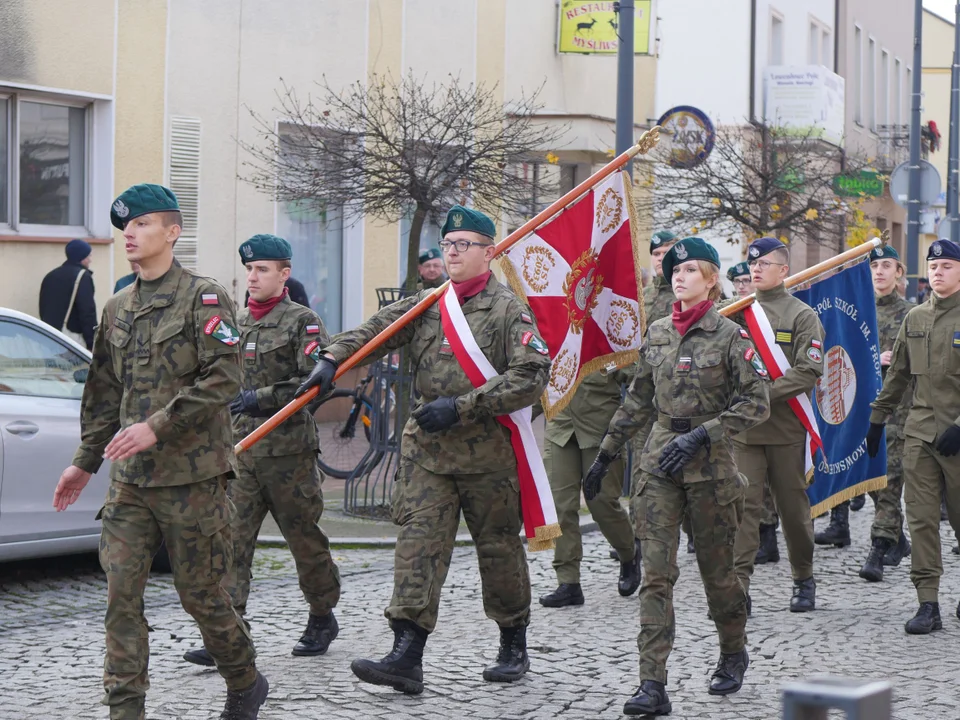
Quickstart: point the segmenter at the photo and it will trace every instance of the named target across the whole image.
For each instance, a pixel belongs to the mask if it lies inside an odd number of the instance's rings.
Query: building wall
[[[162,130],[166,12],[166,0],[140,0],[135,4],[104,0],[89,0],[83,3],[64,3],[53,0],[5,0],[0,6],[0,93],[17,93],[22,99],[85,105],[85,229],[78,232],[50,225],[42,232],[20,227],[0,228],[0,260],[18,269],[17,279],[0,287],[0,305],[37,315],[37,293],[42,276],[64,261],[64,244],[75,236],[85,237],[94,246],[92,267],[98,307],[102,307],[111,293],[115,277],[128,273],[121,244],[114,244],[115,234],[109,222],[109,207],[115,195],[134,182],[162,179]],[[82,38],[81,45],[64,38]]]
[[[947,178],[951,87],[950,86],[954,39],[954,24],[931,12],[925,11],[923,15],[922,76],[922,91],[921,120],[924,125],[933,119],[941,132],[941,149],[937,152],[931,153],[928,159],[938,170],[941,178],[942,202],[938,204],[943,215]]]

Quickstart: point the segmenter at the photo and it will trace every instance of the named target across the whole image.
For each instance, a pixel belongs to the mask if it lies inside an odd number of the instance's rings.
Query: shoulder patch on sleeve
[[[532,324],[533,320],[532,321],[532,317],[529,313],[525,312],[521,312],[520,317],[522,321],[528,324]]]
[[[778,344],[791,344],[793,341],[792,335],[792,331],[788,330],[780,329],[775,330],[775,342]]]
[[[204,306],[219,306],[220,304],[218,293],[201,293],[201,301]]]
[[[217,315],[215,315],[206,324],[204,330],[205,334],[229,346],[236,345],[240,340],[240,333]]]
[[[320,351],[320,343],[316,341],[312,341],[305,347],[304,354],[310,357],[315,361],[319,361]]]
[[[530,331],[527,331],[523,333],[521,340],[522,345],[528,346],[540,354],[545,356],[549,355],[549,350],[545,342]]]
[[[768,376],[768,372],[760,356],[755,352],[753,348],[747,348],[744,353],[744,360],[750,363],[750,364],[759,376],[765,378]]]
[[[320,328],[319,324],[309,324],[305,326],[305,333],[309,335],[320,334]]]
[[[822,362],[822,354],[820,349],[816,347],[812,346],[807,350],[807,355],[809,359],[816,363]]]
[[[960,332],[955,332],[953,338],[953,343],[952,341],[953,348],[960,349]]]
[[[743,328],[739,328],[739,330],[741,337],[745,339],[749,339],[750,337],[748,332]]]

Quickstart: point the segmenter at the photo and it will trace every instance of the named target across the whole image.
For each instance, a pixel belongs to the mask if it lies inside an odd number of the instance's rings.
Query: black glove
[[[937,452],[943,456],[947,457],[951,457],[960,452],[960,426],[952,425],[937,439],[936,446]]]
[[[707,429],[701,425],[690,432],[677,436],[664,448],[658,461],[659,469],[669,475],[673,475],[679,471],[696,455],[700,448],[705,446],[709,449],[710,443]]]
[[[311,372],[307,379],[302,383],[295,393],[295,397],[299,397],[313,387],[318,387],[319,391],[317,395],[318,398],[323,396],[333,389],[333,383],[338,364],[326,356],[321,355],[315,367]]]
[[[459,414],[456,408],[456,397],[442,397],[420,407],[411,414],[416,421],[420,428],[428,432],[437,432],[448,429],[459,422]]]
[[[237,396],[230,404],[230,411],[232,415],[246,414],[253,417],[258,417],[261,413],[256,393],[256,390],[251,390],[241,389]]]
[[[609,466],[616,457],[616,455],[610,455],[601,449],[584,478],[582,484],[584,495],[587,501],[592,501],[599,493],[604,478],[608,471]]]
[[[868,456],[872,458],[876,457],[880,449],[880,445],[883,435],[885,425],[881,423],[870,423],[870,427],[866,435],[866,445]]]

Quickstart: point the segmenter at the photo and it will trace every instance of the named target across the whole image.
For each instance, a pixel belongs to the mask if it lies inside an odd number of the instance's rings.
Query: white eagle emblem
[[[245,243],[242,249],[244,254],[248,259],[253,257],[254,253],[250,245]]]
[[[129,209],[121,199],[117,199],[113,206],[113,210],[116,215],[121,218],[126,218],[129,214]]]
[[[574,294],[574,300],[581,311],[585,311],[587,307],[587,303],[593,291],[595,284],[594,278],[595,268],[591,268],[588,272],[586,276],[582,277],[576,284]]]
[[[931,250],[932,250],[934,256],[939,257],[942,255],[942,248],[939,242],[932,244]]]
[[[750,256],[755,258],[759,256],[759,249],[754,247],[749,250],[749,252]]]
[[[688,252],[683,244],[678,244],[675,248],[675,254],[679,260],[684,261],[688,256]]]

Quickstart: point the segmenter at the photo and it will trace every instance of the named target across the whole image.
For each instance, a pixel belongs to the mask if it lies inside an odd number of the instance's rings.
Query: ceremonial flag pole
[[[847,264],[869,254],[873,249],[884,244],[882,238],[876,237],[847,251],[815,265],[785,279],[784,284],[787,290],[813,281],[830,271]],[[755,300],[755,293],[721,308],[719,312],[722,316],[728,317],[742,311],[747,307],[753,304]]]
[[[567,207],[578,200],[600,182],[624,166],[639,154],[645,154],[655,146],[659,139],[660,126],[656,126],[643,134],[637,143],[626,150],[601,169],[539,213],[497,244],[495,255],[500,255]],[[448,281],[427,295],[414,306],[338,366],[335,380],[359,364],[370,354],[385,343],[401,329],[418,317],[439,300],[449,285]],[[310,402],[319,390],[313,388],[303,395],[290,402],[251,433],[236,444],[235,452],[239,454],[249,449]]]

